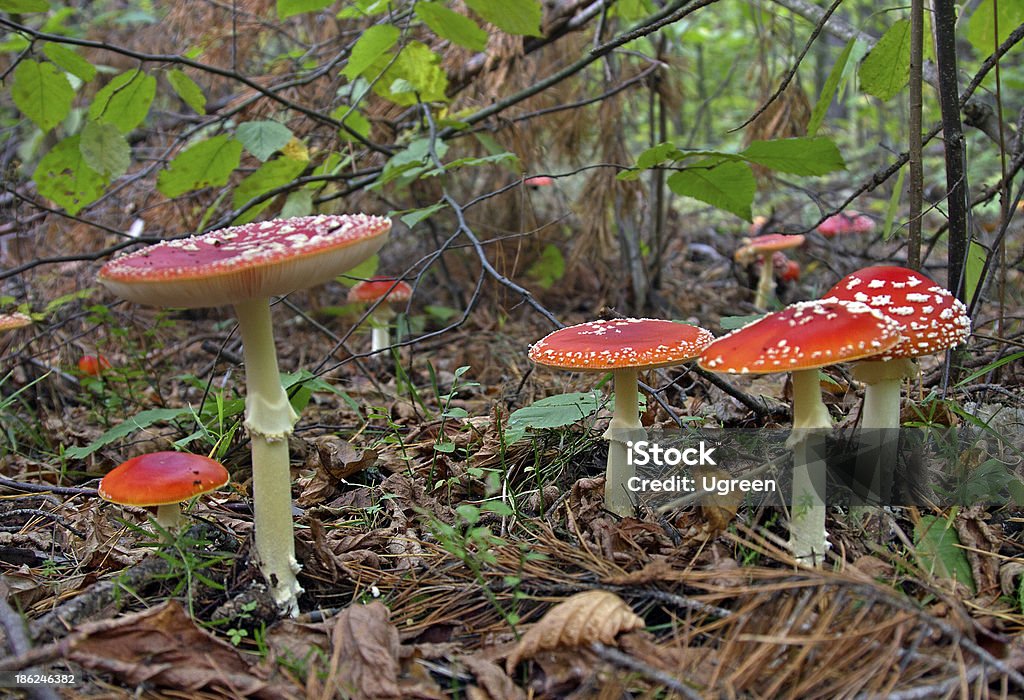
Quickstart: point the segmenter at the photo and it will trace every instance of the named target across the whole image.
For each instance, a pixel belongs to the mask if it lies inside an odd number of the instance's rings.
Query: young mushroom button
[[[207,307],[231,304],[235,308],[243,344],[247,387],[245,423],[251,436],[256,548],[262,572],[281,608],[293,615],[298,613],[298,596],[302,589],[295,578],[299,567],[295,559],[287,439],[297,418],[280,382],[270,309],[270,296],[286,294],[325,282],[361,263],[381,248],[391,228],[390,219],[362,214],[330,216],[325,215],[259,222],[220,230],[194,237],[162,242],[107,262],[99,272],[99,281],[115,293],[133,302],[168,307]]]
[[[634,467],[627,461],[627,442],[645,439],[645,433],[639,419],[638,374],[640,370],[677,365],[694,359],[713,338],[710,332],[702,328],[665,320],[627,318],[595,321],[567,327],[549,334],[531,347],[528,357],[537,364],[564,369],[591,372],[612,372],[614,385],[614,414],[604,437],[610,440],[605,489],[605,504],[607,509],[619,515],[629,515],[634,507],[627,488],[628,479],[635,474]]]
[[[196,496],[215,490],[228,482],[229,476],[223,465],[215,460],[201,455],[168,451],[145,454],[129,459],[113,469],[101,480],[98,491],[99,496],[105,500],[118,504],[145,507],[158,506],[156,520],[161,527],[170,530],[178,528],[182,523],[180,503]]]
[[[898,323],[862,303],[823,300],[795,303],[778,312],[767,315],[711,343],[700,356],[699,366],[717,372],[743,374],[792,373],[793,397],[793,430],[788,444],[794,451],[790,545],[795,557],[804,562],[820,562],[827,548],[825,525],[824,472],[812,457],[810,440],[831,428],[831,418],[821,398],[818,371],[822,367],[878,354],[894,346],[899,340]]]

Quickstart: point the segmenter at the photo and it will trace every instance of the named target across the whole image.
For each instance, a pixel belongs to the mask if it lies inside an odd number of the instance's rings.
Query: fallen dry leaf
[[[491,661],[477,656],[464,655],[458,659],[475,677],[476,685],[467,687],[466,692],[469,700],[525,700],[526,695],[498,665]]]
[[[539,652],[565,647],[574,648],[585,646],[595,641],[612,646],[618,633],[643,628],[645,623],[623,600],[613,593],[600,590],[592,590],[576,594],[557,604],[526,632],[506,659],[506,670],[510,675],[520,660],[531,658]]]
[[[333,681],[342,697],[358,700],[372,700],[403,697],[398,678],[400,670],[399,659],[399,634],[389,619],[389,610],[381,603],[376,601],[367,605],[351,605],[339,613],[331,635],[333,647],[328,685]]]
[[[100,624],[94,623],[70,634],[68,658],[89,669],[113,674],[126,684],[134,686],[147,685],[195,692],[202,691],[215,693],[228,697],[251,697],[284,698],[291,696],[284,686],[271,687],[267,682],[253,675],[250,666],[232,646],[201,629],[192,621],[177,602],[169,601],[160,606]]]

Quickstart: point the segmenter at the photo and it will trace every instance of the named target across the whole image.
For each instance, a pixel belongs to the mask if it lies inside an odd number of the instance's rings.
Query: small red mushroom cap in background
[[[157,506],[178,503],[219,488],[228,482],[229,476],[224,466],[215,460],[201,455],[170,451],[145,454],[129,459],[113,469],[100,482],[98,493],[101,498],[122,505],[145,506]]]
[[[383,298],[388,303],[408,301],[413,293],[410,285],[404,281],[384,276],[376,276],[371,279],[359,282],[350,289],[347,297],[349,302],[371,303]]]
[[[112,366],[109,360],[103,354],[95,355],[82,355],[77,364],[78,369],[82,374],[93,377],[98,377],[106,370],[110,369]]]
[[[875,227],[874,221],[869,217],[854,211],[849,212],[840,212],[827,218],[818,226],[817,231],[824,236],[829,238],[839,235],[862,233],[871,233]]]

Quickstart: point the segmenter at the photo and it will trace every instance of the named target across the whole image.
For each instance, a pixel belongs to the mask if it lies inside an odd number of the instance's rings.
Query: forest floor
[[[463,326],[382,357],[350,358],[323,329],[343,326],[318,292],[274,308],[283,371],[291,373],[303,414],[290,444],[302,594],[298,619],[280,619],[257,593],[260,577],[250,559],[252,523],[248,441],[241,426],[242,374],[233,324],[220,310],[170,314],[116,302],[99,293],[79,301],[75,291],[92,288],[93,264],[77,263],[34,275],[34,283],[71,295],[41,323],[7,336],[0,408],[4,434],[0,473],[0,610],[0,678],[19,672],[74,676],[77,685],[56,687],[60,697],[312,697],[396,698],[851,697],[1019,697],[1024,691],[1024,511],[1007,496],[1009,481],[988,481],[974,506],[886,508],[862,523],[839,505],[828,510],[832,551],[822,567],[797,566],[785,551],[785,517],[778,508],[726,500],[665,511],[641,507],[634,517],[619,518],[602,509],[607,408],[561,428],[528,430],[514,442],[507,439],[508,413],[551,394],[594,389],[598,375],[565,374],[530,366],[526,349],[552,329],[523,305],[499,312],[493,288]],[[95,495],[97,480],[114,465],[136,454],[175,447],[218,456],[231,470],[230,485],[191,505],[191,527],[174,538],[155,534],[144,510],[107,504]],[[646,377],[668,407],[729,429],[787,427],[783,378],[730,378],[733,388],[783,410],[758,415],[682,366]],[[937,423],[956,426],[999,405],[1012,413],[1009,453],[1019,455],[1022,362],[1004,364],[968,383],[943,387],[941,358],[926,361],[911,403]],[[749,297],[723,244],[718,259],[682,251],[663,291],[679,320],[696,319],[720,334],[720,318],[749,313]],[[977,320],[961,377],[1017,353],[1022,337],[1019,308],[1005,307],[1006,324],[994,326],[998,306],[990,302]],[[828,402],[837,421],[850,421],[860,405],[856,386],[840,371]],[[802,299],[834,283],[837,264],[817,251],[818,264],[788,296]],[[76,369],[79,355],[100,353],[112,364],[94,377]],[[644,421],[650,428],[674,426],[664,407],[649,399]],[[1020,304],[1021,272],[1010,270],[1011,304]],[[975,467],[994,457],[976,448],[962,459]],[[107,433],[124,421],[143,418],[141,428]],[[346,340],[349,350],[369,341],[362,330]],[[947,535],[929,536],[923,523],[937,523]],[[427,290],[413,302],[419,314],[431,293]]]

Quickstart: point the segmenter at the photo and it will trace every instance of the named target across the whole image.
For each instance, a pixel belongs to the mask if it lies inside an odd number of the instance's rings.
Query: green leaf
[[[1024,0],[998,0],[998,18],[999,37],[994,36],[995,5],[994,0],[983,0],[976,8],[970,17],[966,35],[967,40],[971,43],[981,56],[986,57],[992,54],[999,44],[1006,40],[1011,32],[1024,22]]]
[[[676,194],[693,198],[734,214],[748,221],[752,219],[751,208],[756,190],[756,182],[750,167],[745,163],[725,161],[709,167],[701,167],[715,162],[709,160],[694,165],[682,171],[674,173],[667,180],[668,187]]]
[[[446,202],[439,202],[427,207],[412,210],[400,215],[400,219],[407,227],[411,228],[432,215],[448,206]],[[391,217],[399,212],[393,212],[388,214]]]
[[[563,277],[565,270],[565,260],[560,250],[554,245],[549,243],[545,246],[540,255],[526,271],[527,277],[535,281],[537,285],[544,289],[549,289]]]
[[[164,171],[159,174],[157,188],[165,196],[173,198],[190,191],[212,186],[220,186],[226,184],[232,172],[239,164],[243,144],[226,135],[219,135],[195,144],[176,156]]]
[[[933,575],[942,578],[953,579],[967,586],[973,594],[975,586],[970,564],[962,547],[956,529],[946,519],[928,515],[923,515],[915,527],[914,534],[915,546],[919,565]]]
[[[970,243],[967,254],[964,285],[965,294],[964,298],[970,300],[974,298],[978,286],[981,282],[981,275],[988,256],[988,250],[982,245],[973,239]]]
[[[674,161],[682,158],[686,155],[681,151],[671,142],[664,142],[647,149],[637,158],[636,167],[643,169],[648,169],[667,161]]]
[[[93,170],[102,175],[108,180],[119,177],[126,172],[130,163],[131,149],[125,137],[115,125],[88,121],[81,132],[79,148],[86,162]]]
[[[767,141],[753,141],[740,155],[752,162],[759,164],[776,171],[797,175],[821,175],[831,172],[845,169],[845,164],[839,151],[832,139],[825,137],[790,138]]]
[[[89,166],[80,150],[80,135],[76,134],[61,141],[42,158],[33,175],[39,194],[53,201],[73,215],[101,196],[107,184],[107,180]]]
[[[0,0],[0,11],[12,13],[47,12],[50,8],[49,3],[45,0]]]
[[[272,154],[285,146],[293,137],[292,131],[286,126],[278,122],[269,120],[265,121],[252,121],[239,124],[236,131],[236,137],[252,155],[261,161],[266,161]]]
[[[732,316],[726,316],[721,318],[719,324],[723,330],[734,330],[747,325],[763,317],[762,313],[754,315]]]
[[[550,429],[563,427],[575,423],[592,414],[599,408],[601,401],[601,393],[596,391],[560,394],[544,398],[526,407],[514,411],[509,417],[503,439],[506,444],[512,444],[523,437],[528,429]]]
[[[313,191],[308,189],[303,188],[298,190],[291,192],[286,199],[281,211],[281,218],[290,218],[310,215],[314,212],[313,197]]]
[[[898,176],[888,203],[883,224],[883,235],[885,240],[889,240],[895,234],[897,229],[894,225],[895,218],[899,208],[899,204],[903,190],[903,185],[908,168],[900,168]]]
[[[459,45],[474,51],[484,51],[488,40],[488,33],[481,28],[470,18],[449,9],[439,2],[418,2],[415,7],[415,14],[422,21],[437,35]]]
[[[180,70],[173,69],[167,72],[167,78],[172,87],[180,98],[191,108],[197,113],[201,115],[206,115],[205,107],[206,99],[202,89],[186,74]]]
[[[99,91],[90,106],[88,114],[92,120],[103,123],[112,123],[125,134],[144,121],[155,95],[157,79],[138,70],[131,70],[117,76]]]
[[[283,20],[295,15],[321,10],[331,5],[334,0],[277,0],[276,7],[279,18]]]
[[[72,459],[83,459],[103,447],[129,435],[138,430],[144,429],[158,422],[167,422],[193,415],[191,407],[168,409],[151,409],[142,411],[105,432],[101,436],[85,447],[72,447],[65,450],[64,455]]]
[[[373,90],[382,97],[402,106],[410,106],[422,102],[442,102],[447,100],[446,93],[448,82],[447,75],[441,67],[441,57],[424,44],[417,41],[411,41],[405,46],[394,60],[386,68],[380,79],[374,85]],[[383,70],[389,58],[383,56],[374,67]]]
[[[236,210],[253,198],[288,184],[294,180],[307,166],[307,161],[281,157],[262,164],[257,170],[241,181],[235,189],[233,195],[233,206]],[[251,208],[234,220],[233,225],[239,225],[253,220],[256,216],[273,202],[272,197]]]
[[[373,25],[362,34],[352,49],[347,64],[341,71],[351,82],[369,69],[398,41],[400,34],[398,27],[390,24]]]
[[[840,81],[856,41],[852,38],[846,45],[833,66],[823,86],[819,98],[812,111],[807,128],[807,136],[812,137],[816,134],[837,92]]]
[[[536,36],[542,36],[540,29],[542,17],[542,9],[539,0],[465,0],[465,4],[486,21],[496,26],[503,31],[509,34]]]
[[[910,20],[902,19],[897,21],[887,30],[861,64],[858,72],[861,88],[867,93],[883,101],[887,101],[899,93],[909,80],[910,47]]]
[[[48,42],[43,45],[43,53],[55,64],[67,72],[75,76],[84,82],[89,82],[97,75],[97,69],[87,60],[78,55],[75,51],[61,44]]]
[[[11,88],[11,96],[16,106],[44,132],[49,131],[63,120],[70,111],[74,97],[74,91],[66,76],[50,63],[38,62],[26,59],[21,61],[14,70]]]

